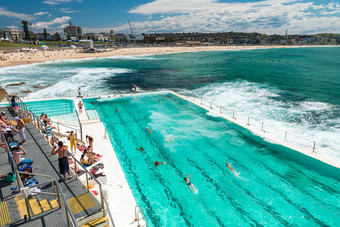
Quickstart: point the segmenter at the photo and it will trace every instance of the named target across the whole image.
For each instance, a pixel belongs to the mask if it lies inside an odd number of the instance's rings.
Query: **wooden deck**
[[[23,157],[32,159],[34,162],[32,166],[33,168],[33,173],[49,175],[56,179],[60,184],[62,190],[70,204],[76,219],[77,219],[99,212],[101,208],[100,204],[92,194],[87,192],[87,190],[80,180],[77,179],[73,173],[71,179],[64,182],[61,175],[59,174],[58,159],[57,155],[51,156],[51,147],[32,123],[30,124],[26,124],[26,133],[27,143],[23,146],[28,153]],[[52,209],[52,201],[56,200],[53,195],[39,195],[35,197],[40,202],[35,211],[31,207],[31,212],[36,214],[27,223],[23,220],[18,209],[18,202],[14,199],[21,193],[15,194],[15,190],[11,190],[11,187],[17,186],[16,181],[12,183],[8,183],[4,180],[0,180],[0,201],[6,203],[10,219],[10,223],[0,224],[4,226],[30,226],[34,227],[41,226],[67,226],[67,223],[65,207]],[[11,171],[8,162],[7,154],[4,149],[0,149],[0,172],[4,175]],[[40,188],[42,192],[53,192],[52,184],[50,183]],[[5,112],[10,121],[14,119],[9,112],[7,108],[3,107],[0,110]],[[41,183],[49,180],[48,178],[39,176],[34,177]],[[18,134],[14,132],[16,140],[20,141]],[[41,209],[41,213],[39,215],[39,209]],[[49,202],[44,201],[46,198]],[[36,204],[33,200],[32,204]],[[46,208],[47,212],[43,212]],[[50,204],[51,209],[48,208]],[[2,212],[0,208],[0,213]]]

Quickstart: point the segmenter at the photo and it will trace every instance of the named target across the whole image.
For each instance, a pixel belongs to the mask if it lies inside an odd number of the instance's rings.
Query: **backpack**
[[[16,174],[15,173],[11,173],[11,172],[7,174],[6,179],[7,182],[10,183],[14,182],[16,179]]]

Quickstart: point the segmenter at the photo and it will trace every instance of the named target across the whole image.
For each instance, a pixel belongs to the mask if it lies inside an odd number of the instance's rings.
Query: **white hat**
[[[16,116],[15,119],[18,120],[20,118]]]

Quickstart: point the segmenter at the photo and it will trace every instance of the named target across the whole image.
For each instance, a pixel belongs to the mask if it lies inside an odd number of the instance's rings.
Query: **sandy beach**
[[[111,49],[100,50],[100,52],[92,53],[82,53],[82,49],[75,49],[53,50],[38,50],[35,52],[18,52],[0,53],[0,67],[4,67],[27,64],[38,63],[60,59],[78,59],[85,58],[104,57],[122,55],[132,55],[155,54],[177,53],[184,52],[211,51],[222,50],[254,49],[284,48],[309,47],[311,46],[203,46],[185,47],[180,46],[176,47],[139,47],[127,48]]]

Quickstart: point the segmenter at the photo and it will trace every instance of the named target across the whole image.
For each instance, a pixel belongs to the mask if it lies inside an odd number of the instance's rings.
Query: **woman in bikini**
[[[196,191],[196,190],[194,186],[190,181],[190,175],[189,174],[185,175],[188,177],[184,177],[184,179],[187,184],[191,190]]]

